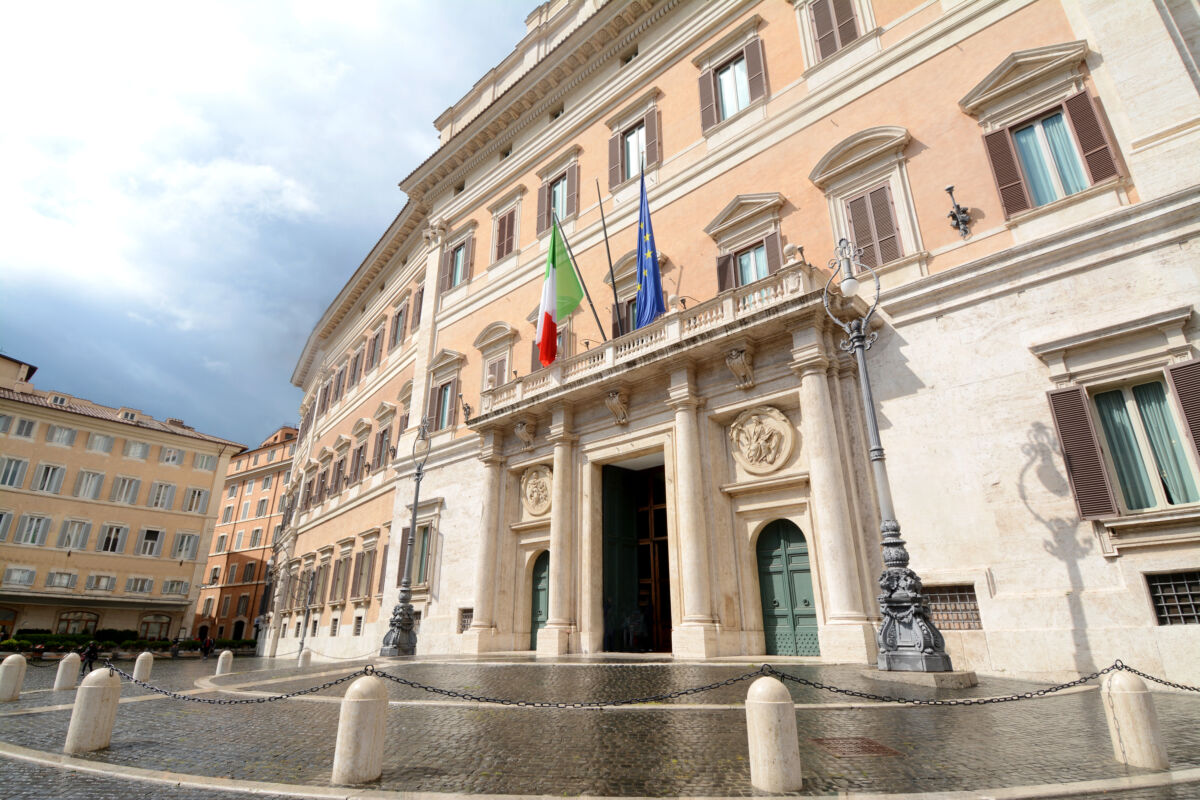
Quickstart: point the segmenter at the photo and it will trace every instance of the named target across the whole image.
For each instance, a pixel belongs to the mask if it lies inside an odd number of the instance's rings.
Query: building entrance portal
[[[758,538],[757,549],[758,572],[762,604],[766,651],[769,655],[816,656],[820,654],[811,571],[807,543],[801,530],[789,520],[775,520],[767,525]]]
[[[671,618],[665,473],[662,465],[636,471],[614,466],[603,466],[603,556],[604,650],[620,652],[671,652]]]
[[[538,631],[545,628],[548,616],[549,580],[549,551],[544,551],[535,560],[532,573],[531,598],[530,650],[537,651],[537,645]]]

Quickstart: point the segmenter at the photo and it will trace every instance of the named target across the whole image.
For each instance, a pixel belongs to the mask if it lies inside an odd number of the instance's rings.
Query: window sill
[[[612,187],[610,191],[614,204],[619,205],[626,202],[640,200],[640,184],[639,179],[641,172]],[[646,166],[645,176],[648,188],[655,186],[658,182],[658,173],[662,161]]]
[[[485,269],[489,272],[506,269],[517,265],[521,251],[520,247],[515,247],[512,251],[488,265]]]
[[[867,32],[845,47],[824,59],[801,74],[810,92],[830,82],[866,60],[871,56],[881,51],[880,39],[882,28],[877,28]]]
[[[735,139],[759,123],[766,119],[766,106],[770,95],[764,95],[733,115],[716,123],[702,133],[705,138],[710,149],[717,148]]]
[[[1081,191],[1035,208],[1020,212],[1005,221],[1005,227],[1016,232],[1024,226],[1036,227],[1040,229],[1032,232],[1034,236],[1061,229],[1064,225],[1082,221],[1100,212],[1110,210],[1110,204],[1099,204],[1099,208],[1092,208],[1093,203],[1087,202],[1110,194],[1118,206],[1126,204],[1125,191],[1128,185],[1127,179],[1122,176],[1115,176]],[[1036,225],[1037,221],[1076,206],[1082,207],[1083,214],[1077,214],[1070,220],[1055,219],[1045,223],[1051,227],[1043,231]]]
[[[1200,543],[1200,504],[1191,504],[1184,507],[1136,513],[1112,519],[1097,521],[1094,524],[1101,541],[1102,554],[1106,557],[1117,557],[1124,550],[1152,547]]]

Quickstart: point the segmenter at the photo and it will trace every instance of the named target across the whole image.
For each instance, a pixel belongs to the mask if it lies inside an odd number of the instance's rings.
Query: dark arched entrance
[[[530,649],[536,651],[538,631],[546,626],[548,614],[549,563],[549,551],[543,551],[536,559],[533,567],[531,584],[531,622]]]
[[[756,550],[767,655],[815,656],[820,654],[813,589],[807,543],[801,530],[789,520],[775,520],[768,524],[759,536]]]
[[[232,639],[244,639],[245,622],[242,620],[237,620],[234,624],[232,634]]]

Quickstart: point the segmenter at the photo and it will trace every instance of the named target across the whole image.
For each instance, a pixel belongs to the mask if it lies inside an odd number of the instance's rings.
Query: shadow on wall
[[[904,353],[904,348],[907,342],[891,324],[884,324],[878,331],[878,338],[868,353],[868,369],[870,373],[872,394],[875,402],[877,419],[880,430],[887,430],[892,427],[883,407],[887,401],[914,395],[928,386],[907,366],[908,360]],[[834,345],[840,347],[841,338],[834,339]]]
[[[1070,589],[1067,598],[1071,621],[1075,668],[1080,673],[1094,672],[1096,667],[1088,639],[1086,614],[1081,599],[1082,583],[1079,562],[1093,550],[1094,541],[1086,535],[1080,539],[1079,531],[1082,521],[1075,517],[1046,517],[1038,513],[1030,502],[1027,489],[1035,481],[1056,497],[1064,498],[1070,496],[1070,485],[1057,466],[1062,459],[1059,443],[1045,424],[1039,422],[1033,424],[1021,449],[1025,459],[1018,481],[1018,493],[1027,510],[1049,533],[1049,538],[1042,541],[1045,551],[1062,562],[1066,568]]]

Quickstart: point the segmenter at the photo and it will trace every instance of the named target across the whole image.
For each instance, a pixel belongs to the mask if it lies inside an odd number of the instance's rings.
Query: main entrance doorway
[[[671,618],[665,474],[663,466],[634,470],[609,465],[603,467],[603,560],[604,650],[626,652],[671,652]]]
[[[820,654],[810,563],[806,539],[800,529],[789,520],[775,520],[767,525],[759,536],[757,547],[757,560],[767,655],[816,656]]]
[[[532,572],[531,589],[531,622],[530,649],[536,651],[538,631],[546,626],[548,611],[549,565],[549,551],[543,551],[535,560]]]

